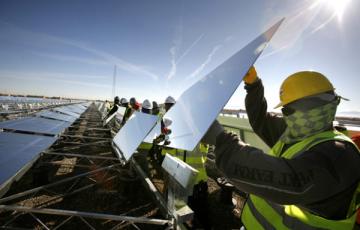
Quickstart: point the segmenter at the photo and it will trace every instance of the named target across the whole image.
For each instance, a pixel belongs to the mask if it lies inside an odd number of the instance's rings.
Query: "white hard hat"
[[[120,103],[125,104],[123,103],[128,103],[128,100],[125,98],[121,98]]]
[[[144,100],[142,104],[142,108],[147,109],[152,109],[152,105],[149,100],[145,99],[147,100]]]
[[[175,104],[175,99],[173,97],[169,96],[168,96],[165,101],[165,103]]]
[[[163,122],[165,127],[169,127],[172,123],[172,120],[169,118],[163,118]]]

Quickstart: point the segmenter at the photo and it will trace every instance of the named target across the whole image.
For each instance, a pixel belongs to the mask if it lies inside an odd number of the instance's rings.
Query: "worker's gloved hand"
[[[158,144],[163,141],[165,140],[165,134],[160,134],[160,135],[156,137],[153,141],[153,144]]]
[[[201,142],[213,145],[217,144],[216,143],[216,139],[218,135],[224,131],[224,130],[221,124],[216,120],[215,120],[208,130],[204,137],[202,138]]]
[[[252,66],[249,70],[248,72],[243,79],[243,81],[247,84],[251,84],[255,82],[258,78],[256,70],[254,66]]]

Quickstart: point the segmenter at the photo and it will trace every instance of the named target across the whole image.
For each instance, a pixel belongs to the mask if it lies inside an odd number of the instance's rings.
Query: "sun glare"
[[[352,1],[350,0],[318,0],[317,3],[321,4],[321,5],[330,7],[334,14],[335,15],[337,16],[338,20],[341,20],[344,13],[345,9],[349,4]]]

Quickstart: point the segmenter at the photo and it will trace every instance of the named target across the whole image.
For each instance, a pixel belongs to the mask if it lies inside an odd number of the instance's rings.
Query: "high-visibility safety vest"
[[[360,194],[360,183],[354,195],[351,203],[349,207],[347,218],[342,220],[329,220],[309,212],[295,205],[279,205],[266,200],[254,195],[250,195],[243,210],[241,218],[245,227],[250,230],[254,229],[258,230],[265,229],[279,229],[283,230],[292,229],[330,229],[334,230],[345,229],[353,229],[356,218],[356,211],[359,207],[356,201],[357,196]],[[331,140],[339,140],[353,143],[350,138],[337,131],[327,131],[307,138],[302,141],[295,144],[290,147],[282,154],[282,150],[285,144],[279,141],[274,145],[269,154],[276,157],[281,157],[288,159],[295,157],[319,143]]]
[[[138,149],[145,150],[149,151],[152,147],[153,144],[151,143],[143,142],[139,145]]]
[[[162,153],[163,154],[167,153],[178,158],[197,170],[198,170],[198,174],[195,183],[196,184],[201,181],[201,180],[206,181],[208,177],[207,176],[205,165],[206,160],[206,156],[208,152],[209,146],[206,144],[200,143],[194,150],[190,152],[186,151],[186,155],[185,156],[185,151],[181,150],[167,148],[163,148]]]

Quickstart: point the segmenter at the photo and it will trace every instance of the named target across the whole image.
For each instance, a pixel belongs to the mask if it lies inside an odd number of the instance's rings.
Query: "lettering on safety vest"
[[[257,181],[269,183],[277,183],[280,185],[288,187],[301,187],[305,185],[310,183],[314,178],[314,174],[313,170],[303,171],[296,174],[288,173],[274,173],[273,171],[256,168],[252,168],[239,164],[235,164],[234,169],[234,174],[242,178],[254,181]]]

